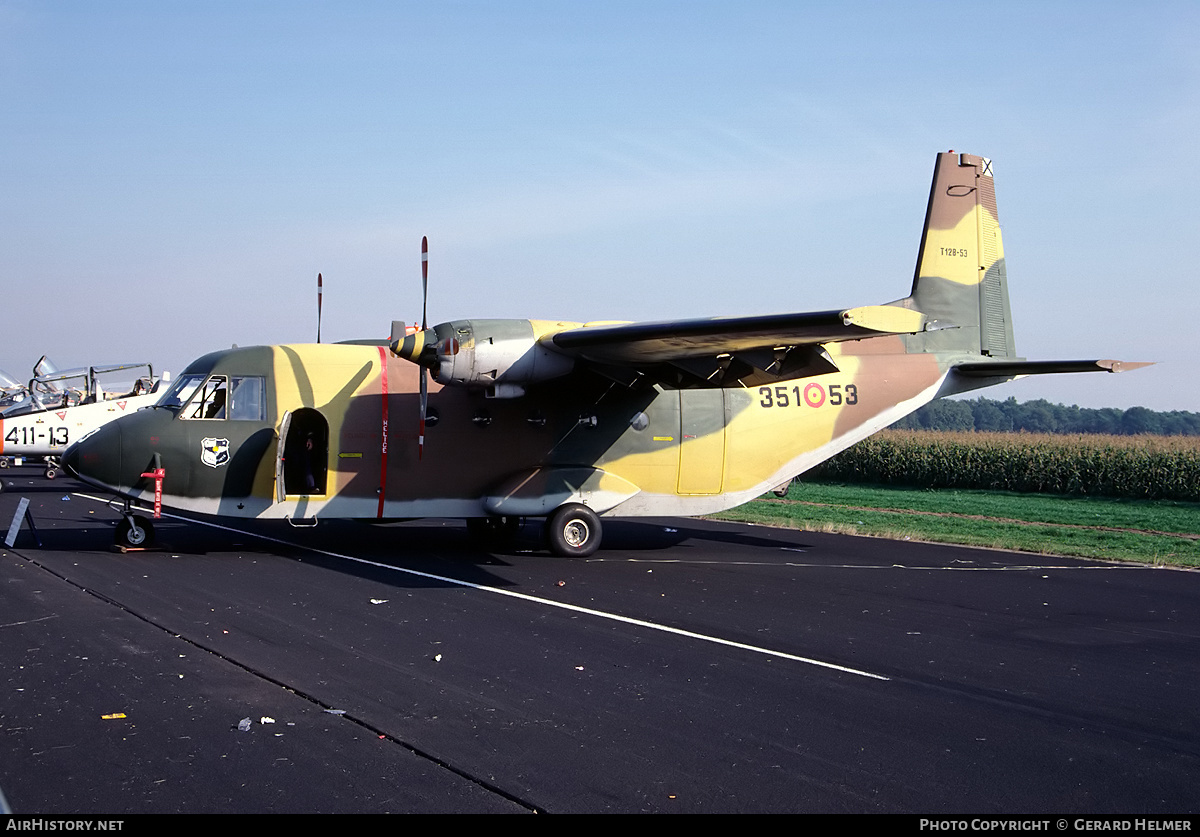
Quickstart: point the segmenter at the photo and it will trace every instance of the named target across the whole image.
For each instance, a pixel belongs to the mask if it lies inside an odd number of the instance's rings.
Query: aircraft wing
[[[921,332],[931,325],[924,313],[897,305],[880,305],[819,312],[636,323],[599,322],[582,324],[526,320],[458,320],[415,331],[404,321],[392,321],[392,353],[432,370],[436,381],[444,385],[486,386],[494,391],[518,392],[528,383],[557,378],[573,368],[584,368],[625,385],[650,382],[679,388],[726,386],[736,381],[749,386],[839,371],[823,344]]]
[[[541,340],[556,352],[575,357],[603,375],[627,384],[644,376],[675,386],[713,386],[735,378],[748,387],[786,377],[824,374],[837,371],[837,366],[820,344],[890,335],[916,333],[926,329],[927,318],[918,311],[892,306],[868,306],[850,309],[818,312],[621,324],[600,323],[554,332]]]
[[[712,356],[756,349],[772,349],[860,339],[892,334],[908,334],[923,331],[927,320],[919,311],[891,306],[866,306],[847,310],[726,318],[714,318],[656,322],[588,325],[556,332],[546,338],[561,353],[603,363],[652,363],[695,357]]]

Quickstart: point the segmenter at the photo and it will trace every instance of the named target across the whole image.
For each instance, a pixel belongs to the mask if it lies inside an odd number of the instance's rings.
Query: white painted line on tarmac
[[[473,589],[598,618],[755,653],[774,658],[783,659],[881,681],[889,681],[889,677],[828,662],[694,632],[670,626],[571,604],[545,599],[527,594],[479,584],[459,579],[386,564],[234,528],[229,526],[181,516],[163,511],[162,516],[284,545],[331,557],[426,579]],[[106,504],[105,499],[83,494],[75,495]]]

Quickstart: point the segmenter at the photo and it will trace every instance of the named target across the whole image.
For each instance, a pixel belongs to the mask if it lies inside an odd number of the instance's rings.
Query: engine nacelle
[[[540,337],[577,324],[524,320],[461,320],[440,324],[426,331],[411,335],[394,345],[398,355],[430,368],[435,380],[444,385],[462,385],[486,388],[492,397],[515,397],[524,393],[524,385],[555,379],[570,372],[574,365],[574,359],[547,348],[539,342]]]

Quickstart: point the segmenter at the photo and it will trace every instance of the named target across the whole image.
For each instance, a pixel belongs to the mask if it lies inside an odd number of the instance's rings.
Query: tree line
[[[1113,408],[1093,409],[1052,403],[1042,399],[1018,403],[1013,396],[1004,401],[981,398],[974,400],[939,399],[929,403],[893,425],[896,429],[957,431],[1021,432],[1061,434],[1080,434],[1192,436],[1200,435],[1200,413],[1182,411],[1160,412],[1137,406],[1124,410]]]

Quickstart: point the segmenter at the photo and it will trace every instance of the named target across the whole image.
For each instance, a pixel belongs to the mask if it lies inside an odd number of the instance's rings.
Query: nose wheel
[[[154,541],[154,531],[152,523],[144,517],[126,514],[117,525],[115,533],[115,542],[118,547],[138,549],[151,547]]]

